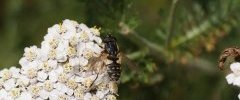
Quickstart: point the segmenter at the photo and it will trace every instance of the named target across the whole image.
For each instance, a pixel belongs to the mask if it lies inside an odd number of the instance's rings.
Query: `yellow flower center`
[[[27,71],[27,76],[31,79],[35,77],[36,75],[37,77],[37,71],[35,69],[31,68],[28,70]]]
[[[45,81],[44,85],[44,89],[48,91],[54,90],[53,89],[53,84],[48,80],[46,81]]]
[[[82,99],[84,95],[84,92],[82,88],[81,87],[77,87],[79,88],[75,89],[74,94],[74,96],[78,98],[78,99]]]
[[[56,56],[56,51],[57,50],[54,49],[50,50],[48,56],[50,59],[54,59]]]
[[[61,73],[58,77],[58,80],[63,83],[67,81],[67,79],[68,79],[66,74],[65,73]]]
[[[85,41],[89,40],[89,38],[86,32],[81,32],[80,35],[80,39],[83,39],[81,40]]]
[[[107,100],[117,100],[117,98],[113,95],[108,95],[106,99]]]
[[[87,78],[83,83],[83,84],[86,88],[90,88],[90,87],[92,84],[93,80],[91,78]]]
[[[73,70],[73,66],[72,66],[68,63],[67,63],[63,65],[64,72],[68,73],[72,71]]]
[[[59,41],[57,39],[53,38],[53,39],[49,41],[50,46],[53,48],[57,48]]]
[[[40,90],[41,90],[41,87],[36,85],[30,87],[30,91],[33,95],[37,96],[38,95]]]
[[[69,56],[70,57],[74,57],[77,53],[76,49],[72,47],[68,47],[67,53]]]
[[[89,29],[93,32],[94,35],[99,36],[100,36],[100,32],[101,28],[96,28],[96,26],[95,26],[92,28]]]
[[[15,98],[19,96],[20,94],[20,89],[18,88],[14,88],[10,91],[10,95]]]
[[[66,84],[69,88],[74,89],[76,88],[78,84],[77,83],[75,80],[70,79],[69,82],[68,80]]]
[[[78,43],[78,38],[75,36],[73,36],[70,40],[70,45],[73,46],[77,45]]]
[[[25,56],[27,60],[32,61],[37,57],[37,55],[31,48],[27,48],[27,50],[24,54],[24,56]]]
[[[9,70],[5,70],[3,73],[2,79],[5,80],[10,79],[12,76],[11,72]]]
[[[67,100],[65,95],[60,95],[58,99],[59,100]]]
[[[52,70],[52,69],[48,63],[49,62],[44,62],[43,66],[43,70],[48,71],[48,72]]]
[[[84,49],[83,52],[83,56],[87,59],[91,59],[89,58],[93,57],[93,53],[92,50],[88,49]]]

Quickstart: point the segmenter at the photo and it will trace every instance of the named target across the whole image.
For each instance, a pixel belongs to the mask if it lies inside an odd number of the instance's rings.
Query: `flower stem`
[[[169,47],[169,43],[170,43],[172,37],[173,31],[172,32],[174,25],[174,18],[173,18],[175,15],[177,4],[179,0],[173,0],[170,11],[168,19],[168,25],[167,32],[166,47]]]

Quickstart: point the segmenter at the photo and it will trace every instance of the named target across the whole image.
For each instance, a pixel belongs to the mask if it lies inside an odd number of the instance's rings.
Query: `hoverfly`
[[[123,63],[129,67],[126,68],[130,68],[131,71],[132,69],[132,72],[135,72],[139,69],[135,66],[137,65],[131,61],[126,55],[119,51],[119,50],[118,46],[116,42],[116,38],[111,35],[108,34],[107,36],[103,38],[103,40],[104,46],[101,48],[105,48],[104,49],[99,57],[94,57],[89,60],[90,63],[91,61],[90,65],[89,65],[93,73],[94,71],[97,75],[95,79],[92,84],[94,84],[98,77],[98,74],[101,74],[107,71],[107,73],[109,77],[110,81],[117,82],[119,82],[119,79],[121,75],[121,64]],[[128,70],[130,70],[129,69],[125,69]]]

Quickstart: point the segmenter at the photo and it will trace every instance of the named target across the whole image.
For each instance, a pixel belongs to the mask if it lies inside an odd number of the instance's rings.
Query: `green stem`
[[[168,19],[168,23],[167,34],[166,47],[169,47],[169,44],[171,40],[173,32],[174,22],[174,18],[175,14],[178,1],[179,0],[173,0],[170,11]]]
[[[134,43],[140,47],[140,48],[147,49],[148,53],[157,59],[166,62],[168,62],[174,55],[167,50],[162,47],[158,44],[154,43],[150,41],[149,41],[136,33],[132,30],[130,30],[128,26],[125,24],[124,23],[124,27],[129,29],[128,33],[120,33]],[[193,59],[193,57],[189,57],[188,59],[187,57],[188,64],[187,62],[186,66],[194,66],[204,71],[208,72],[212,72],[213,70],[208,68],[211,68],[212,64],[211,62],[204,60],[200,58],[197,58]],[[136,52],[137,56],[140,56],[140,52]],[[179,60],[177,60],[173,63],[180,63]],[[131,59],[131,57],[129,54],[128,57],[129,55]],[[133,56],[132,56],[133,58],[135,57]],[[206,65],[206,66],[204,65],[205,63]]]

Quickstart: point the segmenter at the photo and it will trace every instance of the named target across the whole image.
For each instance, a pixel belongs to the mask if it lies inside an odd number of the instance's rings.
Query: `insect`
[[[219,61],[219,67],[222,71],[224,68],[224,64],[226,61],[228,57],[234,57],[235,62],[236,61],[240,61],[240,48],[236,47],[230,47],[232,48],[228,48],[224,50],[221,54],[218,63]]]
[[[109,76],[111,81],[118,81],[120,77],[121,73],[121,69],[120,64],[116,61],[119,59],[118,54],[119,54],[119,50],[116,42],[117,41],[116,38],[109,34],[107,36],[103,38],[103,42],[105,43],[105,52],[108,54],[107,59],[111,60],[112,62],[109,64],[107,64],[107,72]]]
[[[111,35],[107,35],[107,36],[103,38],[104,48],[104,50],[99,57],[93,58],[92,58],[88,61],[92,63],[88,65],[94,73],[95,71],[97,74],[96,78],[95,78],[90,86],[92,89],[90,90],[93,90],[97,87],[92,87],[95,82],[97,79],[99,74],[103,73],[106,69],[108,74],[108,75],[111,81],[118,81],[120,77],[121,71],[120,65],[121,59],[118,58],[122,56],[120,56],[118,47],[116,42],[116,38]]]
[[[90,59],[89,62],[92,62],[88,65],[90,69],[90,70],[98,74],[100,74],[104,73],[104,72],[106,69],[105,64],[106,66],[106,62],[105,59],[107,59],[108,54],[106,53],[102,53],[99,57],[95,57]]]
[[[90,70],[98,74],[102,74],[103,73],[107,70],[108,76],[109,76],[111,81],[117,81],[119,80],[122,69],[122,65],[120,64],[124,63],[123,65],[125,68],[125,70],[132,70],[133,73],[135,73],[139,70],[136,64],[127,57],[126,54],[120,53],[116,42],[116,38],[111,35],[107,35],[107,36],[103,38],[103,42],[104,44],[103,48],[105,49],[101,54],[99,57],[95,57],[90,59],[89,62],[92,62],[89,64]]]

